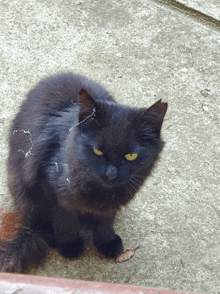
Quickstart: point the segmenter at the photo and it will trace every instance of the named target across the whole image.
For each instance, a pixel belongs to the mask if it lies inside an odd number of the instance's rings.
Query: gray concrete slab
[[[163,127],[162,134],[166,144],[160,160],[152,174],[133,202],[119,214],[116,229],[123,239],[125,247],[141,246],[133,258],[125,263],[117,264],[113,261],[102,258],[90,246],[85,252],[83,256],[77,260],[69,262],[52,250],[48,254],[45,266],[32,274],[97,281],[121,283],[204,293],[220,293],[220,254],[219,220],[220,216],[219,170],[220,164],[219,98],[220,94],[219,83],[220,76],[219,61],[220,29],[217,21],[213,27],[203,19],[189,17],[180,9],[175,11],[171,6],[145,0],[131,1],[84,0],[79,6],[72,1],[32,0],[28,1],[4,0],[0,4],[0,17],[1,21],[0,34],[1,69],[0,74],[0,124],[0,153],[0,193],[5,195],[7,191],[6,162],[8,153],[7,137],[10,124],[26,94],[42,77],[61,71],[74,71],[85,75],[99,82],[114,95],[117,101],[124,104],[136,106],[149,106],[160,98],[169,103],[169,107]],[[1,196],[0,201],[9,205],[8,197]]]

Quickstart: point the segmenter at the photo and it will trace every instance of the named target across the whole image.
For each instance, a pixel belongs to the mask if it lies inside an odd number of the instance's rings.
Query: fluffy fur
[[[38,265],[45,256],[48,246],[55,248],[63,256],[69,258],[76,258],[83,252],[84,246],[80,231],[83,226],[92,230],[95,248],[106,257],[116,257],[123,252],[123,246],[121,238],[115,232],[113,226],[116,214],[120,207],[132,200],[135,194],[142,185],[149,174],[162,149],[163,143],[160,138],[160,131],[167,108],[167,104],[159,101],[149,108],[133,108],[117,104],[111,96],[99,85],[81,76],[68,73],[53,76],[43,80],[28,94],[27,98],[13,122],[10,133],[10,153],[8,162],[9,180],[9,187],[17,210],[22,216],[22,225],[11,241],[5,241],[0,244],[0,270],[11,272],[23,272],[31,265]],[[138,154],[134,161],[125,159],[125,154]],[[102,155],[95,154],[94,148],[99,151]]]

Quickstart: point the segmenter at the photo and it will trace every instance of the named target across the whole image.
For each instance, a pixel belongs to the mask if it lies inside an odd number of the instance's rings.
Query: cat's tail
[[[28,267],[32,265],[33,266],[39,265],[42,260],[45,256],[48,247],[46,242],[43,239],[39,232],[35,232],[29,227],[22,226],[12,240],[8,241],[4,241],[0,243],[0,271],[21,273],[25,272]]]

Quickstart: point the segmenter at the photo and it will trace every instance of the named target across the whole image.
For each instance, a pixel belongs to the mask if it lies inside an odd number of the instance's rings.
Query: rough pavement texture
[[[11,0],[2,0],[0,4],[0,70],[0,154],[0,202],[2,207],[10,207],[10,199],[7,194],[7,181],[6,164],[8,153],[8,133],[11,122],[26,94],[42,77],[63,71],[73,71],[87,76],[99,82],[112,93],[119,103],[141,107],[148,107],[160,98],[169,103],[168,112],[165,119],[162,132],[166,145],[155,169],[133,202],[126,207],[118,216],[116,230],[123,239],[125,247],[140,247],[133,258],[121,264],[100,257],[90,245],[82,257],[73,261],[67,261],[51,249],[43,267],[29,273],[40,275],[145,286],[203,293],[220,293],[220,236],[219,232],[220,212],[219,174],[220,162],[219,100],[220,92],[219,84],[220,76],[220,9],[218,0],[163,0],[124,0],[120,1],[96,0],[84,0],[77,6],[74,1],[64,0],[31,0],[27,1]]]

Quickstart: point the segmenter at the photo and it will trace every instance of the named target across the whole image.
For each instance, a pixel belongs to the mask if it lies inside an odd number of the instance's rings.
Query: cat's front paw
[[[80,256],[84,249],[83,239],[80,236],[79,238],[71,242],[69,242],[61,244],[58,245],[57,250],[60,254],[61,255],[66,258],[72,259],[76,258]]]
[[[94,240],[95,245],[98,251],[104,255],[106,257],[111,257],[111,258],[119,256],[124,250],[124,247],[121,238],[117,234],[113,234],[108,241],[102,241]]]

